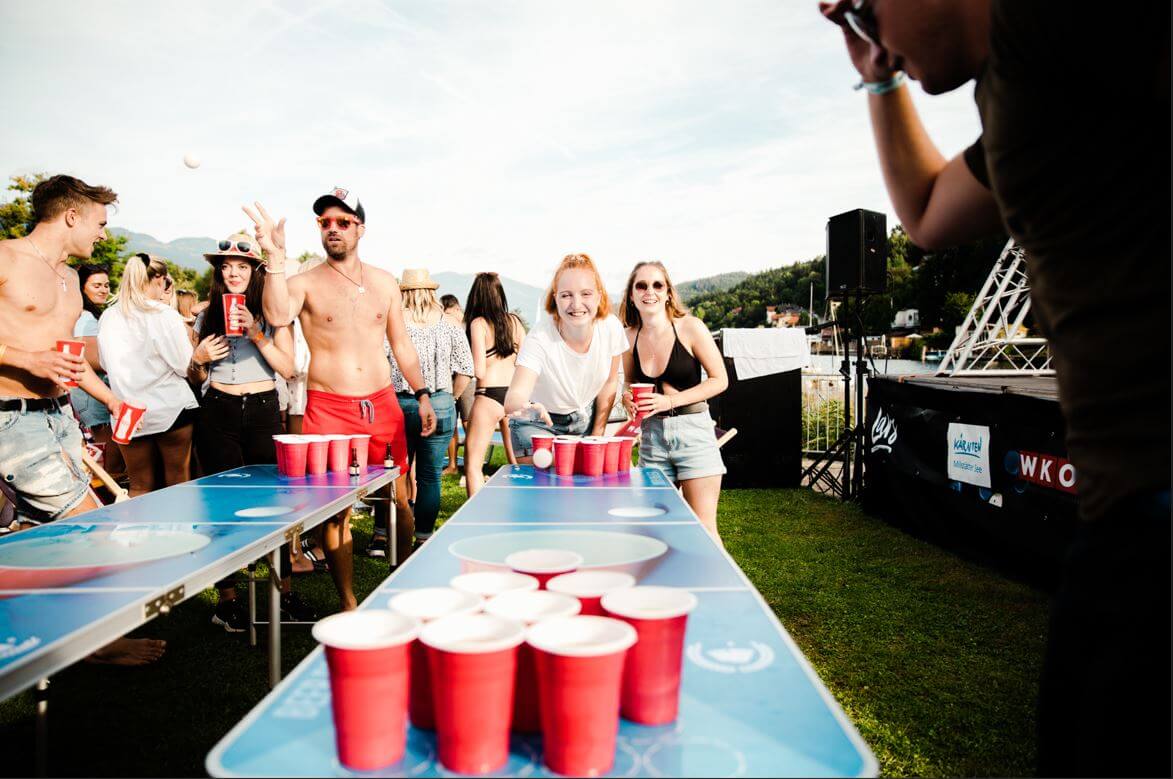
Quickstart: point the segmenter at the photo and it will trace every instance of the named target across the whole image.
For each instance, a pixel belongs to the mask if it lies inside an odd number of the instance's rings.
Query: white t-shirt
[[[552,317],[544,314],[523,342],[515,363],[539,374],[531,399],[542,404],[549,412],[563,414],[587,409],[601,390],[609,377],[612,359],[628,350],[629,346],[625,331],[618,319],[613,314],[594,323],[591,344],[585,355],[575,352],[563,340]]]
[[[136,437],[167,431],[184,408],[198,408],[198,402],[186,379],[186,373],[193,354],[193,348],[181,315],[175,310],[157,301],[151,301],[149,310],[134,310],[129,317],[123,314],[121,305],[117,304],[104,311],[99,321],[98,341],[101,361],[114,394],[121,400],[145,406],[146,411]]]

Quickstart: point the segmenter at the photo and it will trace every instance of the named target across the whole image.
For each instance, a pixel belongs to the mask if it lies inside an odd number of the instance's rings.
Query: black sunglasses
[[[857,36],[879,48],[884,48],[879,40],[877,21],[869,0],[852,0],[851,10],[845,12],[844,17]]]
[[[650,287],[647,281],[638,281],[634,283],[634,289],[641,292],[645,291]],[[659,292],[663,291],[666,287],[664,282],[658,280],[651,283],[651,287],[654,291]]]

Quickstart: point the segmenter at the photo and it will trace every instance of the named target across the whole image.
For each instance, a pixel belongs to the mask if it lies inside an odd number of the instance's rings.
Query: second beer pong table
[[[84,657],[267,553],[274,562],[280,545],[353,504],[358,497],[389,484],[399,471],[372,467],[362,477],[334,474],[296,478],[279,477],[273,465],[248,466],[177,485],[79,515],[0,538],[0,701]],[[270,682],[275,685],[280,677],[280,619],[274,581],[269,623]]]
[[[629,560],[661,541],[668,549],[659,557],[630,564],[642,584],[685,587],[700,600],[687,625],[679,721],[669,726],[647,727],[621,720],[612,776],[872,776],[879,770],[875,758],[763,599],[728,555],[713,542],[684,501],[659,470],[634,468],[624,476],[558,478],[528,466],[504,466],[359,608],[384,608],[394,592],[443,584],[462,571],[462,562],[451,550],[480,559],[497,558],[513,549],[558,543],[559,537],[585,555],[585,566]],[[327,668],[319,647],[212,749],[205,763],[211,776],[318,776],[351,775],[336,759]],[[374,776],[451,776],[437,760],[434,733],[409,727],[405,759]],[[539,736],[513,736],[509,762],[493,775],[546,777]]]

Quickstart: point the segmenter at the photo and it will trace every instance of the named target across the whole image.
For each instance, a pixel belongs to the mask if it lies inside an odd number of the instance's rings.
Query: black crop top
[[[652,383],[660,393],[665,382],[678,391],[684,391],[700,384],[702,379],[700,361],[687,350],[679,338],[673,321],[674,344],[667,364],[663,372],[657,377],[650,377],[645,374],[641,366],[638,349],[638,338],[642,328],[642,321],[637,331],[632,351],[633,363],[633,376],[629,379],[629,383]]]

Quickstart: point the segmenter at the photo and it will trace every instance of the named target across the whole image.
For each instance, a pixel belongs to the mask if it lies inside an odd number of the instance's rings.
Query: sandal
[[[376,528],[372,534],[371,540],[366,551],[366,556],[370,558],[381,559],[387,559],[388,535],[386,529]]]
[[[292,575],[296,577],[319,573],[324,573],[329,571],[329,566],[322,555],[322,552],[316,547],[311,547],[307,549],[303,547],[302,557],[310,561],[313,567],[312,570],[300,571],[292,570]]]

